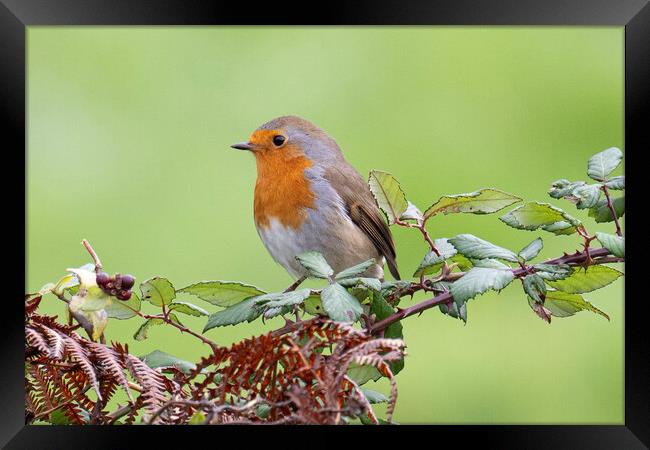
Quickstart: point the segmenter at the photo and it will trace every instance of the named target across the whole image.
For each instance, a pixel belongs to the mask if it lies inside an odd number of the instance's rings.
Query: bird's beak
[[[253,148],[251,144],[247,142],[240,142],[242,143],[238,143],[231,145],[231,148],[242,150],[252,150],[252,148]]]

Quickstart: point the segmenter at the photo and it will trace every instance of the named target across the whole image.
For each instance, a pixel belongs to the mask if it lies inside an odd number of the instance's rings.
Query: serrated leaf
[[[160,350],[155,350],[145,355],[138,358],[153,369],[164,367],[173,367],[178,369],[185,373],[188,373],[197,368],[194,363],[181,359]]]
[[[549,225],[545,225],[540,227],[542,230],[550,232],[556,235],[569,235],[574,233],[578,230],[576,227],[565,221],[560,221]]]
[[[537,238],[530,243],[521,250],[517,255],[525,261],[531,260],[537,256],[543,247],[543,242],[541,238]]]
[[[329,317],[336,321],[351,322],[356,321],[363,312],[361,305],[358,300],[347,291],[344,287],[337,283],[328,286],[321,291],[321,301],[323,306]]]
[[[589,216],[594,218],[597,223],[610,222],[614,221],[614,218],[607,204],[606,199],[602,199],[604,200],[599,201],[595,207],[589,210]],[[625,203],[624,196],[612,199],[612,205],[615,211],[618,218],[622,217],[625,212]]]
[[[591,208],[595,206],[599,200],[602,192],[599,185],[591,184],[593,185],[585,185],[578,188],[574,189],[573,194],[577,199],[576,207],[579,209],[584,209]]]
[[[262,295],[256,298],[256,304],[271,308],[289,306],[293,306],[301,303],[310,296],[311,290],[309,289],[303,289],[295,291],[276,293]]]
[[[563,264],[550,264],[540,263],[533,266],[539,276],[546,280],[553,281],[560,280],[565,278],[569,276],[573,273],[573,269],[569,265]]]
[[[109,318],[114,318],[120,320],[125,320],[137,315],[136,311],[140,311],[141,307],[141,301],[137,293],[132,291],[130,299],[126,301],[114,300],[105,309]]]
[[[174,311],[188,315],[195,316],[195,317],[208,316],[209,312],[204,309],[197,306],[191,303],[187,302],[173,302],[169,307],[169,311]]]
[[[387,216],[389,224],[393,224],[408,208],[408,203],[399,183],[392,174],[383,171],[371,170],[368,182],[370,189],[379,207]]]
[[[555,232],[580,225],[580,221],[574,218],[561,209],[547,203],[535,202],[531,202],[518,207],[506,214],[500,217],[501,221],[514,228],[528,230],[534,230],[540,227],[546,231],[550,231]]]
[[[498,246],[475,236],[470,234],[461,234],[448,240],[455,247],[458,252],[471,259],[498,258],[513,262],[517,262],[517,257],[512,251]]]
[[[546,286],[543,278],[537,274],[530,274],[525,276],[522,280],[524,290],[528,296],[538,303],[543,303],[546,292]]]
[[[605,181],[607,177],[620,163],[623,157],[621,150],[615,147],[611,147],[596,154],[588,161],[587,175],[591,178],[598,181]]]
[[[589,267],[585,270],[581,269],[576,270],[568,277],[561,280],[553,281],[547,281],[548,284],[558,290],[568,293],[577,294],[589,292],[599,289],[611,283],[624,274],[613,268],[602,265],[594,265]]]
[[[605,233],[600,232],[596,232],[596,236],[600,243],[614,255],[618,257],[625,258],[625,242],[624,237]]]
[[[254,286],[238,282],[214,280],[216,281],[203,281],[190,285],[178,290],[177,292],[193,295],[216,306],[227,307],[233,305],[249,298],[265,294],[265,292]]]
[[[150,328],[154,326],[161,325],[165,323],[163,319],[159,318],[150,318],[145,321],[139,328],[134,335],[134,340],[141,341],[147,339]]]
[[[376,318],[376,321],[380,321],[392,315],[395,311],[393,307],[388,304],[384,297],[378,293],[372,295],[372,302],[369,309],[370,314],[375,314]],[[395,338],[399,339],[403,338],[403,328],[401,322],[398,321],[385,328],[384,333],[384,338]]]
[[[363,262],[353,266],[345,269],[338,273],[335,278],[337,280],[341,280],[347,278],[356,277],[364,272],[371,267],[377,263],[374,259],[370,259]]]
[[[609,189],[620,190],[624,190],[625,188],[625,177],[623,176],[617,176],[612,178],[606,183],[605,184]]]
[[[439,213],[449,214],[450,213],[463,213],[484,214],[493,213],[522,200],[515,196],[495,189],[487,188],[475,192],[443,196],[426,210],[424,214],[425,219]]]
[[[428,274],[435,273],[441,268],[445,260],[452,257],[457,254],[456,248],[450,244],[448,239],[444,238],[435,239],[434,243],[440,254],[439,256],[431,250],[426,254],[413,276],[417,277]]]
[[[375,278],[358,277],[356,278],[347,278],[339,281],[339,284],[347,288],[358,287],[369,289],[375,291],[381,291],[381,282]]]
[[[507,265],[496,259],[488,258],[486,259],[471,259],[472,267],[479,267],[497,269],[506,270],[512,268]]]
[[[604,317],[608,320],[610,320],[608,315],[585,300],[581,295],[568,293],[560,291],[553,291],[551,290],[547,292],[544,306],[550,311],[553,316],[560,317],[566,317],[571,316],[580,311],[585,310],[591,311]]]
[[[234,325],[246,321],[251,322],[260,316],[262,312],[262,309],[256,307],[256,297],[252,297],[246,299],[223,310],[216,313],[211,314],[203,330],[204,333],[212,328],[229,325]]]
[[[154,277],[145,281],[140,284],[140,289],[142,293],[142,300],[146,300],[156,306],[169,305],[176,296],[176,292],[171,282],[165,278],[159,277]]]
[[[583,181],[570,182],[569,180],[563,179],[554,181],[550,190],[549,188],[548,194],[553,198],[560,199],[572,195],[573,191],[577,188],[585,185],[586,183]]]
[[[334,272],[325,259],[322,254],[313,251],[301,253],[294,258],[307,270],[312,277],[328,279],[332,276]]]
[[[361,365],[357,363],[353,362],[348,367],[346,374],[360,386],[371,380],[375,381],[382,377],[382,376],[378,369],[373,366],[369,365]]]
[[[388,398],[384,394],[380,392],[365,388],[359,388],[370,404],[374,404],[388,402]]]
[[[408,205],[406,210],[403,212],[399,218],[401,221],[413,220],[417,222],[421,221],[423,218],[423,214],[414,204],[407,200]]]
[[[467,321],[467,303],[465,302],[459,307],[456,302],[453,302],[448,305],[443,303],[439,305],[439,309],[443,314],[448,315],[454,318],[462,320],[465,324]]]
[[[507,286],[514,278],[513,272],[509,270],[504,270],[485,268],[480,268],[474,267],[462,277],[451,285],[450,290],[455,302],[460,306],[468,300],[491,289],[496,290],[500,290]]]

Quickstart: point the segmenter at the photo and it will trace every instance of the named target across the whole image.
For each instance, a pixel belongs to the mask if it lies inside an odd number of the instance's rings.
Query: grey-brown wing
[[[380,253],[385,257],[389,270],[395,279],[400,279],[396,261],[396,251],[390,230],[376,204],[367,184],[356,170],[351,166],[344,162],[329,168],[325,171],[324,176],[329,182],[346,204],[350,218],[371,240]]]

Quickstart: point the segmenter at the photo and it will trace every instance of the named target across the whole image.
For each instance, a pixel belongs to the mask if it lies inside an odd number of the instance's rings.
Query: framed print
[[[642,220],[634,202],[642,202],[639,154],[647,145],[650,10],[646,2],[410,2],[397,7],[389,2],[329,3],[312,15],[302,8],[143,1],[125,3],[2,1],[4,122],[15,162],[6,172],[25,172],[21,255],[25,256],[24,306],[12,301],[5,323],[2,441],[6,448],[113,447],[141,432],[160,442],[170,433],[226,433],[237,439],[243,426],[257,427],[251,435],[324,432],[341,440],[378,433],[433,432],[457,437],[459,431],[495,448],[647,448],[649,419],[643,301],[632,286],[639,278],[638,246],[625,247],[625,236]]]

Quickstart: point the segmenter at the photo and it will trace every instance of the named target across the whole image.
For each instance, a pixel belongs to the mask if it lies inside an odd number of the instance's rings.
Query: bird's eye
[[[274,145],[277,147],[279,147],[283,145],[285,143],[286,139],[284,136],[280,135],[275,135],[272,140]]]

